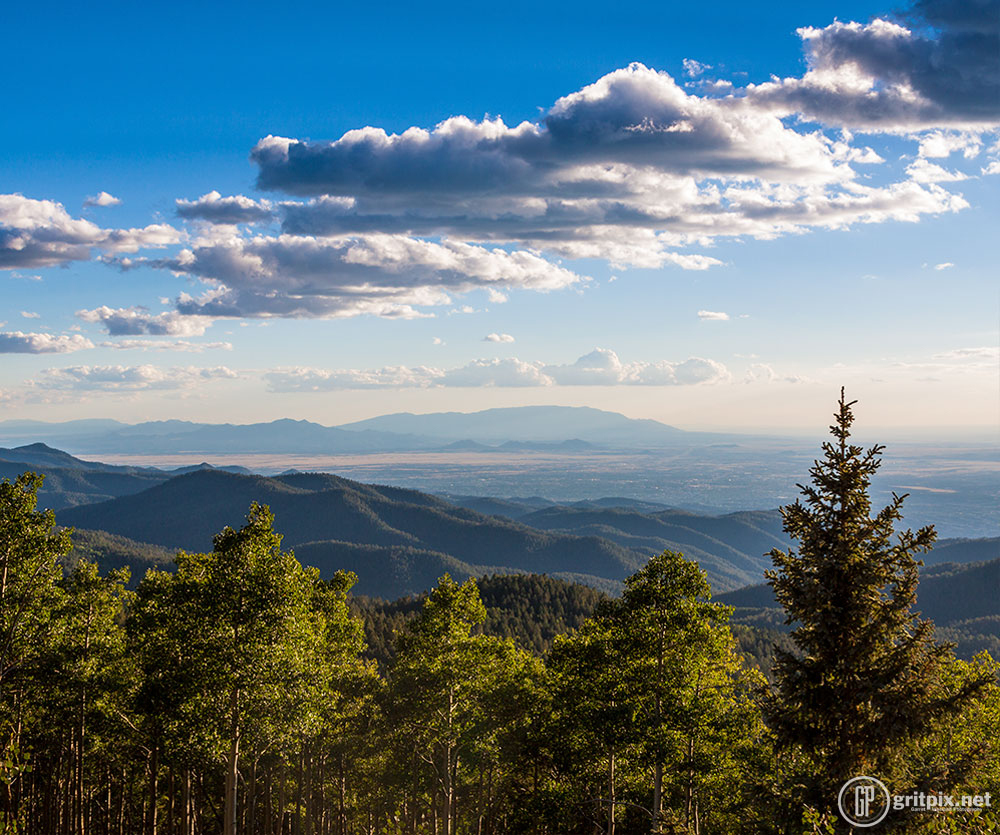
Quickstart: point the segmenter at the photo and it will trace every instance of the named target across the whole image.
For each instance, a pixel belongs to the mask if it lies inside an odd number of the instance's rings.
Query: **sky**
[[[216,4],[22,4],[8,10],[0,41],[6,95],[0,125],[0,405],[3,417],[58,421],[86,417],[246,422],[292,417],[333,425],[396,411],[428,412],[539,404],[588,405],[688,428],[801,432],[825,426],[841,386],[861,401],[865,425],[919,434],[992,433],[1000,423],[1000,287],[996,259],[1000,211],[1000,0],[925,0],[912,4],[825,2],[546,4]]]

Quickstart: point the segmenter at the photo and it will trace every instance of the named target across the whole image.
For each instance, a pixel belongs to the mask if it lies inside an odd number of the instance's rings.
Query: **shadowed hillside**
[[[209,550],[213,535],[225,525],[239,526],[253,500],[270,505],[288,548],[310,543],[302,558],[309,563],[308,555],[333,568],[339,551],[354,560],[364,580],[382,575],[383,559],[394,551],[342,549],[345,542],[408,553],[410,559],[428,559],[428,551],[433,569],[416,571],[422,579],[443,567],[460,568],[453,563],[441,564],[442,556],[478,567],[537,572],[571,572],[600,584],[623,579],[649,556],[597,537],[543,532],[509,520],[477,514],[416,491],[362,484],[326,474],[293,474],[271,478],[206,471],[181,476],[136,495],[66,511],[58,519],[63,524],[105,531],[170,548]],[[366,552],[373,560],[362,559]]]

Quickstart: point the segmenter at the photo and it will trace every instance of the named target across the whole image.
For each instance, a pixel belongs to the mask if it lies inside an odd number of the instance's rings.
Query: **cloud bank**
[[[731,375],[724,365],[713,360],[695,357],[679,362],[660,361],[623,363],[613,350],[597,348],[568,365],[547,364],[512,358],[475,360],[467,365],[450,369],[396,366],[368,370],[350,369],[328,370],[313,368],[275,369],[264,374],[269,391],[279,393],[321,392],[348,389],[373,389],[455,387],[462,388],[486,387],[617,386],[621,385],[670,386],[709,384],[731,380]]]
[[[44,370],[33,382],[33,387],[49,390],[66,391],[135,392],[153,390],[170,390],[190,388],[206,382],[237,378],[240,374],[224,366],[207,368],[187,367],[162,368],[147,364],[136,366],[77,366]]]
[[[55,335],[44,333],[27,333],[19,331],[0,332],[0,353],[23,353],[32,354],[67,353],[94,347],[93,343],[88,339],[78,334],[68,335]]]

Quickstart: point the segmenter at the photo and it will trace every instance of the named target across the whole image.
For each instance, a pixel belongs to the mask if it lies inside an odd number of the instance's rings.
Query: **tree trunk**
[[[608,782],[609,791],[608,812],[607,835],[614,835],[615,829],[615,808],[616,798],[615,793],[616,789],[615,766],[615,758],[613,750],[609,751]]]
[[[147,821],[147,830],[150,835],[157,835],[157,828],[158,824],[157,815],[158,783],[159,759],[159,750],[158,741],[155,741],[150,756],[149,796],[148,800],[149,806]]]
[[[236,835],[236,809],[239,757],[240,730],[239,717],[239,689],[234,687],[231,693],[231,741],[227,767],[225,786],[224,818],[223,835]]]
[[[659,830],[660,817],[662,808],[663,765],[658,761],[654,768],[654,783],[653,788],[652,819],[651,832],[655,835]]]

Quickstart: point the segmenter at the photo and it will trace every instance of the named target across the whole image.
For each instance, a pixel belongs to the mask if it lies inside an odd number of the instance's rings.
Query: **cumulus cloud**
[[[757,176],[780,182],[824,181],[848,175],[838,170],[838,161],[822,138],[788,129],[776,118],[737,99],[712,99],[687,94],[668,74],[634,63],[558,100],[539,123],[525,122],[510,128],[499,118],[476,122],[462,116],[447,119],[430,132],[416,127],[394,136],[372,127],[351,131],[331,143],[311,143],[271,136],[261,140],[251,154],[260,169],[259,186],[305,196],[338,195],[360,200],[395,195],[564,197],[626,194],[636,186],[605,174],[607,165],[625,164],[652,169],[650,173],[713,176]]]
[[[949,128],[974,131],[991,129],[1000,123],[1000,0],[957,2],[953,0],[919,0],[913,5],[908,26],[880,18],[866,24],[839,21],[823,28],[806,27],[798,30],[806,51],[809,68],[803,77],[778,80],[750,88],[749,99],[783,114],[800,113],[824,123],[873,130],[904,131]]]
[[[179,324],[188,317],[289,317],[338,318],[369,314],[392,318],[413,318],[430,315],[420,309],[452,304],[452,294],[477,290],[529,289],[543,292],[560,289],[588,280],[531,252],[519,250],[512,252],[449,240],[436,242],[396,235],[371,235],[360,239],[283,236],[232,237],[204,242],[171,258],[147,262],[154,266],[197,277],[212,285],[212,289],[198,297],[182,294],[177,300],[175,313],[159,315]],[[121,330],[109,332],[135,333],[140,331]],[[142,321],[151,318],[143,312]]]
[[[515,342],[515,338],[512,335],[504,333],[491,333],[483,338],[483,341],[495,343],[511,343]]]
[[[463,367],[444,372],[438,381],[440,385],[451,387],[527,387],[548,386],[553,384],[553,379],[539,369],[536,363],[527,362],[514,358],[484,359],[476,360]]]
[[[20,194],[0,194],[0,269],[34,268],[56,266],[75,261],[90,260],[93,249],[106,254],[132,252],[146,248],[159,248],[178,243],[182,237],[179,231],[166,224],[153,224],[142,228],[122,229],[104,229],[88,220],[75,218],[69,215],[61,204],[53,201],[27,198]]]
[[[303,367],[279,369],[266,372],[264,378],[270,391],[279,393],[331,391],[345,389],[408,388],[429,386],[443,376],[443,371],[422,366],[409,368],[398,365],[380,369],[364,370],[327,370]]]
[[[729,379],[729,373],[725,366],[713,360],[693,357],[681,362],[658,361],[622,363],[617,354],[609,349],[598,348],[569,365],[548,365],[543,367],[543,371],[560,385],[657,385],[668,386],[718,382]]]
[[[939,271],[951,268],[955,266],[953,262],[941,262],[943,263],[936,264],[934,268],[935,270]]]
[[[538,121],[509,126],[498,118],[451,117],[430,130],[414,127],[395,135],[374,127],[349,131],[333,142],[312,142],[269,135],[253,149],[260,187],[310,199],[279,203],[283,233],[298,236],[365,236],[372,232],[510,243],[555,256],[604,259],[616,266],[707,268],[722,263],[704,254],[678,251],[726,236],[769,238],[810,228],[839,228],[856,223],[907,219],[965,208],[960,197],[926,187],[960,178],[935,176],[917,166],[916,180],[876,187],[859,184],[855,166],[884,163],[882,157],[844,132],[837,139],[782,121],[785,111],[763,99],[763,87],[723,96],[699,95],[684,90],[666,73],[634,63],[558,100]],[[939,131],[938,143],[970,150],[976,142],[967,135]]]
[[[919,158],[909,165],[906,170],[912,180],[919,183],[957,182],[967,179],[966,175],[956,171],[950,171],[924,158]]]
[[[0,353],[23,353],[34,354],[57,353],[67,353],[95,347],[92,342],[79,334],[67,335],[54,335],[46,333],[27,333],[19,331],[0,332]]]
[[[175,311],[153,314],[143,307],[120,308],[112,309],[106,305],[90,310],[83,309],[76,312],[76,316],[84,321],[102,324],[109,335],[138,335],[142,334],[155,335],[190,336],[202,335],[213,322],[204,316],[182,314]]]
[[[273,216],[270,201],[257,201],[242,195],[223,197],[218,191],[214,190],[193,201],[181,199],[176,200],[176,212],[178,216],[187,219],[201,220],[213,223],[230,225],[248,223],[256,223],[271,220]]]
[[[31,319],[41,319],[41,314],[32,311],[28,311],[22,310],[20,314],[22,318]]]
[[[34,387],[51,390],[116,392],[134,392],[150,390],[167,390],[191,388],[203,383],[239,377],[238,373],[224,366],[207,368],[187,367],[162,368],[150,365],[128,366],[115,365],[111,366],[80,366],[46,369],[31,383]]]
[[[87,207],[106,207],[120,205],[122,201],[105,191],[102,191],[95,195],[89,196],[85,199],[83,206]]]
[[[704,310],[699,310],[697,314],[698,318],[702,320],[713,321],[726,321],[730,319],[729,313],[724,312]]]
[[[487,387],[594,386],[640,385],[655,386],[694,385],[727,381],[732,377],[724,365],[713,360],[695,357],[679,362],[658,361],[622,363],[614,351],[598,348],[569,365],[546,364],[514,358],[478,359],[460,367],[449,369],[395,366],[368,370],[346,369],[287,368],[268,371],[264,376],[270,391],[282,393],[331,391],[345,389],[456,387],[462,388]]]
[[[919,137],[919,156],[929,158],[941,158],[950,156],[953,152],[961,151],[964,157],[971,159],[979,154],[982,146],[981,140],[977,135],[964,132],[955,132],[933,131]]]

